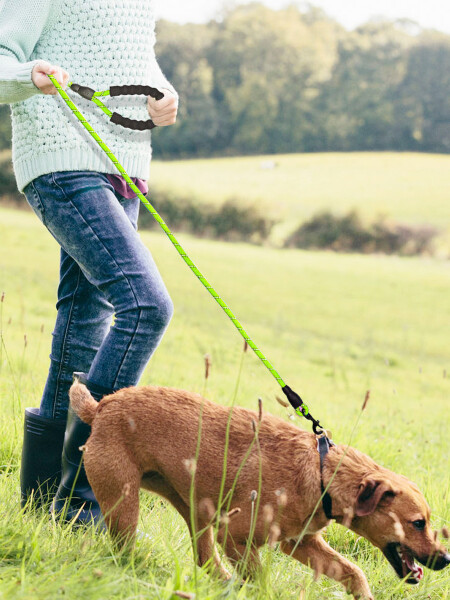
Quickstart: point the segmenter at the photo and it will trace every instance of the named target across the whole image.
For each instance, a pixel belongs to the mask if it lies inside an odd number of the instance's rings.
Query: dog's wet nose
[[[441,570],[448,566],[450,563],[450,553],[446,552],[448,553],[438,555],[437,559],[433,561],[432,569],[436,570]]]

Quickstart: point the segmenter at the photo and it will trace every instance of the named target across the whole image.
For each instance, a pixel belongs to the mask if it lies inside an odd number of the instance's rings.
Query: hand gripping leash
[[[240,334],[277,381],[281,387],[289,402],[297,414],[312,422],[313,431],[317,435],[321,435],[324,431],[319,421],[313,418],[308,408],[299,395],[286,384],[270,362],[252,340],[232,311],[227,305],[185,252],[163,219],[148,200],[135,185],[121,164],[81,113],[68,95],[62,88],[54,76],[48,75],[60,95],[74,114],[106,154],[133,191],[137,194],[143,204],[159,224],[170,240],[179,254],[214,299],[228,316]],[[112,86],[108,91],[96,92],[90,88],[73,83],[69,83],[70,88],[81,96],[95,103],[110,119],[114,123],[135,130],[149,130],[155,127],[154,121],[134,121],[112,112],[102,103],[99,97],[129,95],[141,95],[150,96],[158,100],[163,98],[164,94],[155,88],[147,86]]]

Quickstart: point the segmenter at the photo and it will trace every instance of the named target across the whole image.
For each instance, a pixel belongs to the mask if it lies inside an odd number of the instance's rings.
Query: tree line
[[[161,67],[180,93],[180,115],[178,124],[154,139],[155,155],[171,158],[234,154],[384,150],[442,152],[450,152],[450,36],[436,31],[421,30],[417,25],[408,21],[371,21],[350,32],[318,8],[292,6],[276,12],[256,2],[229,10],[221,18],[205,24],[180,25],[165,21],[158,23],[157,54]],[[9,108],[0,105],[0,150],[10,145]]]
[[[303,9],[293,6],[276,11],[256,3],[235,8],[224,14],[222,20],[200,25],[179,25],[164,21],[159,23],[157,55],[163,70],[179,91],[181,99],[179,124],[154,140],[158,154],[170,157],[183,157],[234,154],[374,150],[450,152],[450,36],[434,31],[426,31],[409,21],[372,21],[350,32],[313,5]]]

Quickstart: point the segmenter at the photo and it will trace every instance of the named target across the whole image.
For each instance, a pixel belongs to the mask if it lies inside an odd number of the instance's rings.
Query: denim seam
[[[37,190],[34,184],[34,181],[31,182],[31,187],[33,190],[35,197],[37,201],[36,203],[38,208],[41,212],[42,220],[42,222],[45,226],[45,209],[42,201],[38,191]]]
[[[68,317],[63,339],[60,365],[56,381],[55,400],[53,408],[53,417],[56,418],[56,407],[60,408],[61,402],[57,400],[60,393],[60,383],[62,371],[63,371],[67,364],[68,356],[68,351],[66,351],[66,343],[69,347],[70,339],[70,332],[74,310],[76,295],[79,289],[81,277],[81,269],[79,268],[78,272],[76,288],[75,288]]]
[[[125,351],[123,354],[123,357],[118,367],[117,374],[113,382],[112,386],[114,389],[120,375],[120,371],[121,371],[127,357],[130,348],[136,336],[137,332],[140,322],[142,314],[142,310],[140,308],[135,328]]]

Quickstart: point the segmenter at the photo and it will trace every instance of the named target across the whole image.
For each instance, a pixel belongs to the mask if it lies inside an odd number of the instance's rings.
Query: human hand
[[[171,91],[167,89],[163,89],[164,97],[160,100],[156,100],[152,97],[148,97],[148,112],[155,125],[160,126],[169,126],[175,124],[178,110],[178,97]]]
[[[65,70],[58,66],[52,65],[45,61],[39,61],[34,67],[32,71],[32,80],[35,86],[47,95],[55,95],[57,91],[51,80],[46,76],[49,74],[53,75],[61,86],[65,89],[69,81],[69,75]]]

